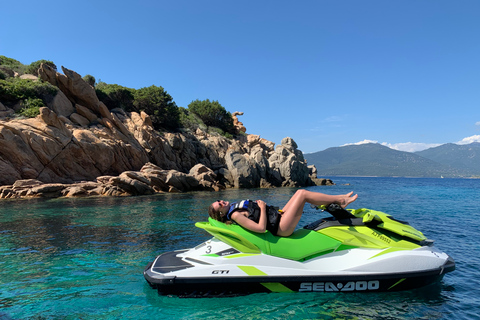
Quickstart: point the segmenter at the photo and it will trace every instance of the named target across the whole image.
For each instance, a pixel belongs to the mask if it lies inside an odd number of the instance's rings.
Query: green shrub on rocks
[[[5,104],[9,104],[12,105],[22,100],[31,99],[40,99],[44,101],[56,95],[58,91],[58,88],[46,82],[29,80],[30,79],[12,78],[8,78],[3,80],[0,79],[0,101]]]
[[[152,86],[139,89],[134,92],[134,108],[138,111],[143,111],[149,115],[155,128],[158,129],[168,129],[173,130],[178,129],[180,122],[180,115],[179,110],[172,98],[163,88],[153,85]]]
[[[38,116],[40,107],[46,106],[44,102],[52,99],[58,93],[58,88],[49,83],[38,80],[22,79],[18,77],[14,77],[15,74],[33,73],[37,74],[41,63],[48,63],[54,65],[53,63],[45,60],[40,60],[33,63],[29,66],[24,65],[18,61],[4,56],[0,56],[0,101],[7,106],[13,107],[17,110],[17,114],[30,118]]]
[[[180,127],[187,131],[194,131],[198,128],[204,131],[208,131],[208,126],[206,126],[199,116],[185,108],[181,107],[179,107],[180,119]]]
[[[40,107],[44,107],[44,104],[42,100],[37,98],[29,98],[25,100],[25,104],[23,108],[18,112],[19,114],[28,118],[32,118],[35,117],[41,113],[39,111]]]
[[[172,97],[165,91],[163,87],[153,85],[149,87],[145,87],[138,90],[121,86],[117,84],[109,84],[100,81],[96,86],[95,90],[98,97],[109,109],[120,108],[128,112],[134,111],[139,112],[143,111],[149,115],[155,128],[173,130],[178,129],[180,124],[180,112]]]
[[[211,101],[208,99],[201,101],[197,99],[197,100],[191,102],[188,106],[188,110],[196,114],[207,126],[212,127],[216,127],[227,133],[234,133],[233,119],[231,113],[226,110],[218,101]]]
[[[210,134],[217,134],[225,137],[232,140],[233,136],[231,133],[227,132],[225,132],[221,129],[217,127],[208,127],[207,133],[208,132]]]
[[[134,109],[133,105],[135,89],[124,87],[117,84],[108,84],[104,82],[99,81],[95,88],[96,93],[99,100],[103,102],[110,110],[116,108],[121,108],[126,111],[133,111]]]
[[[88,74],[81,78],[83,79],[83,80],[93,87],[95,87],[96,81],[95,77],[89,74]]]
[[[57,70],[57,66],[51,61],[47,60],[40,60],[33,62],[25,68],[25,73],[30,74],[32,74],[38,76],[38,70],[39,70],[42,63],[43,63],[49,66],[56,71]]]
[[[42,63],[47,64],[55,70],[57,70],[56,65],[52,61],[46,60],[40,60],[33,62],[29,65],[25,65],[17,60],[0,55],[0,65],[3,69],[8,70],[19,75],[28,74],[38,75],[38,71]],[[13,77],[13,74],[9,75]]]
[[[22,64],[22,63],[14,59],[6,57],[7,56],[0,55],[0,66],[13,72],[15,72],[19,74],[24,74],[26,67],[26,66]]]

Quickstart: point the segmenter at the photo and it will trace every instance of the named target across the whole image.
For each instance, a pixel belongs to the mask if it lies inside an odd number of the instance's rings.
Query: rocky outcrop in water
[[[242,188],[313,185],[314,178],[294,140],[286,137],[275,149],[275,144],[256,135],[242,134],[231,140],[222,136],[209,134],[199,129],[195,132],[185,133],[158,132],[154,129],[149,116],[144,113],[127,113],[120,109],[109,110],[97,97],[94,89],[75,72],[62,67],[64,74],[60,74],[46,65],[42,65],[39,74],[40,78],[58,87],[59,91],[46,107],[40,109],[40,115],[30,119],[0,119],[0,198],[111,195],[136,195],[160,192],[179,192],[195,190],[220,190],[226,188]],[[11,115],[11,110],[0,103],[0,110],[5,115]],[[242,113],[235,114],[237,128],[245,127],[236,117]]]

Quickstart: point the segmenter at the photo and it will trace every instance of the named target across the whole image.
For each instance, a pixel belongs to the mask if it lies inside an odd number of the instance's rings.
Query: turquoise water
[[[160,296],[146,284],[142,273],[145,266],[161,252],[191,247],[211,237],[202,230],[194,227],[194,222],[206,220],[208,204],[220,198],[231,200],[246,198],[263,199],[269,203],[282,206],[296,190],[292,188],[241,190],[179,194],[166,194],[144,197],[0,201],[0,319],[235,319],[242,315],[247,319],[479,319],[480,292],[478,288],[480,272],[479,218],[480,214],[480,180],[454,179],[363,178],[335,177],[336,186],[312,187],[308,189],[333,194],[354,191],[359,194],[359,199],[350,208],[366,207],[390,213],[396,218],[408,221],[430,238],[436,240],[436,246],[453,257],[457,264],[457,270],[446,275],[441,283],[420,290],[392,293],[347,294],[313,293],[284,293],[256,294],[242,297],[193,299]],[[306,207],[300,227],[325,215]]]

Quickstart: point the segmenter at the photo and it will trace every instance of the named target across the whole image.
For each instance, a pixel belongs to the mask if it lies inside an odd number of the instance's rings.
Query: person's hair
[[[209,207],[208,212],[210,217],[215,220],[228,224],[232,222],[228,220],[227,219],[227,215],[225,214],[223,214],[219,211],[215,210],[212,203]]]

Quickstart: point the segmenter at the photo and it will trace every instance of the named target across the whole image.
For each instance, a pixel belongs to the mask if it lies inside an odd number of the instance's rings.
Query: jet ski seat
[[[235,224],[226,224],[209,218],[209,222],[197,222],[196,226],[203,229],[208,232],[216,238],[228,244],[243,253],[259,254],[262,253],[292,260],[299,261],[304,261],[316,256],[332,252],[338,249],[342,246],[342,242],[334,239],[326,235],[311,230],[301,229],[296,230],[291,236],[287,237],[276,236],[268,231],[264,233],[259,233],[251,232]],[[316,245],[320,242],[322,246]]]

